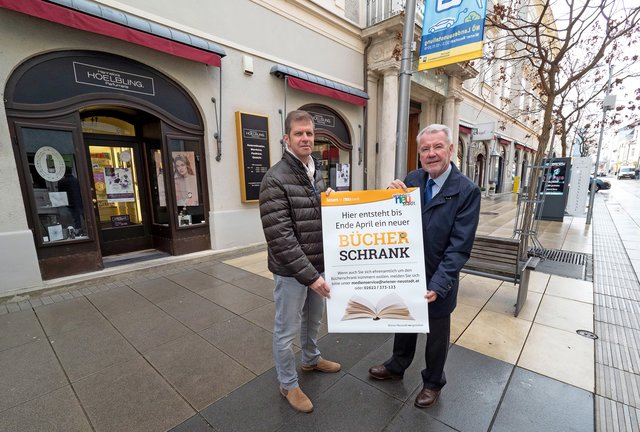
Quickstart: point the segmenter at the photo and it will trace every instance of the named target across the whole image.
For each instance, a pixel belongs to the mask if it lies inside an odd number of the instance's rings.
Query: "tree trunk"
[[[534,234],[532,231],[537,206],[535,201],[539,184],[538,180],[542,172],[541,167],[546,154],[550,139],[552,123],[551,119],[553,107],[553,101],[549,100],[545,107],[543,124],[550,125],[542,131],[538,141],[538,149],[533,164],[528,181],[527,199],[524,206],[523,216],[519,227],[520,237],[520,247],[519,256],[521,260],[526,260],[529,248],[530,238]]]

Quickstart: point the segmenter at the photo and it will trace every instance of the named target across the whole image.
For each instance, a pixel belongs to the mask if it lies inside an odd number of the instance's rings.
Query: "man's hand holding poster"
[[[426,287],[421,219],[420,190],[412,187],[408,193],[394,189],[351,192],[333,192],[328,196],[322,194],[322,212],[325,270],[325,278],[331,286],[331,298],[327,300],[328,332],[401,333],[429,332],[427,300],[424,298]]]

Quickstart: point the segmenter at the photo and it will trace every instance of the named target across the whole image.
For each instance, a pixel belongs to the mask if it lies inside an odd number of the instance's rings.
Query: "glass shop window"
[[[159,148],[150,148],[148,160],[150,165],[148,170],[154,174],[150,176],[153,223],[164,225],[169,225],[169,217],[165,181],[165,170],[163,160],[163,151]]]
[[[322,174],[324,178],[326,185],[336,191],[350,190],[351,180],[351,173],[350,156],[349,152],[339,148],[327,138],[316,135],[313,156],[319,160],[321,164]]]
[[[26,127],[21,129],[22,134],[23,148],[26,154],[29,168],[29,176],[37,214],[36,229],[36,237],[41,245],[68,241],[76,241],[88,238],[85,212],[79,180],[72,133],[68,131],[39,129]]]
[[[204,207],[204,200],[201,177],[204,167],[202,161],[203,157],[200,151],[200,142],[180,139],[169,139],[169,146],[171,169],[178,218],[177,222],[179,227],[185,227],[206,222]]]

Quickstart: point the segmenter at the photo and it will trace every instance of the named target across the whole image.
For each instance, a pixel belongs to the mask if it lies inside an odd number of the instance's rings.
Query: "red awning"
[[[498,138],[499,143],[505,145],[510,145],[511,143],[511,141],[504,138],[500,138],[502,137]]]
[[[459,131],[463,133],[471,135],[470,134],[472,133],[472,129],[469,127],[461,125],[459,125]]]
[[[224,50],[209,41],[184,32],[154,23],[149,26],[164,30],[170,37],[162,37],[74,9],[61,6],[40,0],[0,0],[0,8],[5,8],[70,27],[118,39],[183,58],[218,67],[221,65],[221,59],[225,54]],[[179,42],[171,39],[172,32],[184,38],[184,42]],[[143,18],[135,16],[130,17],[137,22],[147,22]],[[98,10],[110,9],[106,6],[99,5]],[[119,15],[127,17],[126,13],[120,12]],[[193,45],[190,41],[197,43],[202,46]],[[98,5],[89,3],[90,7]]]
[[[279,78],[285,78],[289,87],[311,93],[325,96],[357,105],[362,106],[366,106],[369,98],[368,94],[361,90],[331,80],[280,64],[276,64],[271,69],[270,73]]]
[[[317,84],[313,83],[291,76],[288,76],[288,85],[293,88],[311,93],[317,94],[358,105],[363,106],[367,106],[367,100],[363,98]]]

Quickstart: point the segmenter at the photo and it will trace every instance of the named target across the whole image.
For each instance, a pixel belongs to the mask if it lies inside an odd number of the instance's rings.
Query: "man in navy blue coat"
[[[423,196],[422,215],[425,266],[427,283],[425,298],[428,302],[430,331],[427,337],[425,353],[426,368],[422,370],[423,388],[414,401],[418,408],[428,408],[436,402],[446,382],[444,370],[450,338],[451,314],[456,306],[460,271],[470,255],[479,219],[480,203],[480,190],[470,179],[462,174],[451,161],[453,150],[451,130],[445,125],[433,124],[422,130],[417,137],[418,150],[422,168],[409,173],[404,181],[397,179],[391,182],[390,188],[405,189],[409,187],[419,187]],[[401,379],[412,361],[416,350],[417,334],[395,334],[392,357],[383,364],[369,368],[369,375],[375,379]]]

